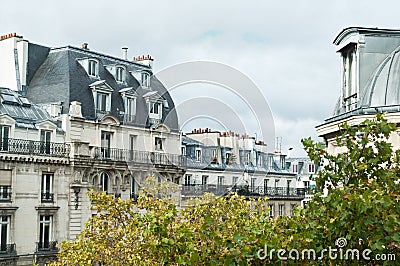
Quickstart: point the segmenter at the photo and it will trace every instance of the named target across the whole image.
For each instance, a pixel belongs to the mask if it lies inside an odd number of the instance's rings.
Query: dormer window
[[[141,85],[144,87],[150,87],[150,77],[149,73],[142,73],[141,76]]]
[[[125,82],[125,70],[124,68],[119,66],[119,67],[116,68],[116,77],[115,77],[117,82]]]
[[[154,114],[156,115],[160,114],[160,107],[161,107],[160,103],[156,103],[158,102],[154,103],[150,103],[150,114]]]
[[[107,113],[111,111],[111,95],[113,91],[113,89],[103,80],[99,81],[97,81],[89,85],[90,89],[92,90],[95,107],[96,112],[103,113]]]
[[[135,120],[136,112],[136,101],[137,95],[135,91],[134,91],[132,87],[127,87],[129,88],[124,88],[119,91],[123,99],[125,107],[124,118],[124,123],[129,122],[127,123],[132,122]]]
[[[90,59],[88,61],[88,72],[89,76],[97,77],[98,75],[98,62],[96,60]]]

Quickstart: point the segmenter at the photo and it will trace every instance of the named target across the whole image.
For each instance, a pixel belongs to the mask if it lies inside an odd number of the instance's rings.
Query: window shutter
[[[11,181],[12,171],[10,170],[0,170],[0,186],[11,186]]]

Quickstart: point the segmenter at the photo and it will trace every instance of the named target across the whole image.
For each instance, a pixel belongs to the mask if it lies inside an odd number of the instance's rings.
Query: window
[[[159,109],[161,105],[158,103],[150,103],[150,113],[153,114],[159,114],[160,112],[160,110]]]
[[[188,174],[185,175],[184,185],[186,186],[190,186],[191,184],[191,179],[192,175]]]
[[[122,67],[117,67],[116,70],[116,81],[120,82],[124,82],[125,80],[125,69]]]
[[[0,170],[0,201],[9,201],[11,200],[11,196],[12,172],[11,170]]]
[[[232,154],[230,153],[226,153],[226,164],[228,164],[232,163]]]
[[[257,153],[257,165],[258,167],[262,167],[262,160],[263,158],[261,153]]]
[[[268,193],[268,185],[269,179],[264,179],[264,195],[267,195]]]
[[[125,101],[126,101],[125,111],[126,121],[129,122],[133,122],[136,114],[136,98],[127,97]]]
[[[279,204],[279,216],[282,217],[284,216],[284,207],[286,207],[282,204]]]
[[[208,184],[208,175],[202,175],[202,185],[204,186]]]
[[[144,87],[149,87],[150,85],[150,75],[147,73],[142,73],[141,76],[141,85]]]
[[[41,153],[50,154],[51,142],[50,144],[52,131],[45,130],[41,130],[40,135],[40,140],[41,142],[40,147],[40,151]]]
[[[136,186],[136,182],[134,176],[132,176],[131,179],[131,197],[129,197],[135,201],[137,201]]]
[[[201,150],[200,149],[196,149],[195,153],[196,159],[196,161],[200,162],[201,161],[202,153],[201,155]]]
[[[245,165],[249,165],[250,163],[250,152],[246,152],[245,159]]]
[[[111,139],[112,133],[110,132],[101,131],[101,156],[103,159],[107,159],[111,158]]]
[[[303,181],[304,187],[306,190],[307,191],[309,189],[310,185],[310,181]]]
[[[109,111],[108,104],[108,99],[109,95],[104,93],[98,92],[97,92],[96,109],[101,112],[105,112]]]
[[[314,173],[315,171],[315,165],[313,164],[309,164],[309,173]]]
[[[52,224],[53,216],[49,215],[40,215],[40,224],[39,235],[38,250],[48,250],[50,249],[52,245],[51,241],[52,237]]]
[[[8,143],[10,132],[10,127],[8,126],[0,126],[0,142],[1,140],[0,147],[1,151],[8,151]]]
[[[237,186],[238,184],[238,177],[234,176],[232,178],[232,186]]]
[[[274,216],[274,206],[275,205],[271,204],[269,206],[269,215],[272,219]]]
[[[219,186],[223,186],[225,182],[224,177],[225,176],[218,176],[218,181],[217,185]]]
[[[130,135],[129,138],[129,160],[132,161],[135,159],[135,154],[134,149],[135,151],[136,140],[137,136],[135,135]]]
[[[293,215],[293,212],[297,205],[295,204],[291,204],[290,207],[290,215]]]
[[[0,251],[3,252],[7,252],[8,250],[8,249],[7,245],[10,244],[10,223],[11,217],[9,216],[0,216],[0,227],[1,225],[0,232]]]
[[[155,137],[155,150],[161,151],[162,149],[163,151],[163,142],[161,138],[157,137]]]
[[[42,173],[41,192],[41,201],[44,202],[53,202],[54,198],[53,189],[53,177],[54,177],[52,173],[44,173],[43,175]]]
[[[256,178],[251,178],[251,191],[254,192],[255,190],[255,188]]]
[[[109,189],[109,175],[107,173],[103,172],[102,174],[101,172],[100,178],[100,182],[99,187],[101,191],[104,191],[108,193]]]
[[[182,146],[181,149],[181,155],[186,156],[186,147]]]
[[[94,77],[98,76],[98,65],[97,61],[93,60],[89,60],[88,63],[88,73],[90,76],[94,76]]]
[[[293,173],[298,173],[298,166],[299,165],[295,164],[293,166]]]

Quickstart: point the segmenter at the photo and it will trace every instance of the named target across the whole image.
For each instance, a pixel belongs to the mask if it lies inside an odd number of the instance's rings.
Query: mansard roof
[[[136,62],[130,61],[75,47],[67,46],[68,47],[54,48],[50,48],[47,55],[43,50],[38,56],[34,57],[29,56],[28,63],[35,72],[32,78],[28,78],[30,81],[26,90],[27,97],[34,103],[62,102],[62,113],[69,113],[69,102],[77,101],[82,103],[82,115],[87,119],[92,120],[96,120],[95,105],[92,90],[88,87],[95,85],[106,84],[112,89],[111,96],[111,114],[120,119],[121,114],[125,108],[124,102],[120,91],[130,87],[130,92],[137,94],[136,107],[136,116],[135,125],[140,126],[149,127],[148,108],[143,96],[150,92],[155,92],[161,96],[167,103],[164,108],[162,122],[166,124],[172,131],[179,131],[178,122],[173,100],[164,86],[155,76],[151,76],[150,84],[150,88],[143,88],[133,74],[142,71],[151,72],[151,68]],[[123,65],[126,69],[126,77],[124,82],[117,82],[112,74],[104,66],[118,64]],[[99,65],[97,78],[89,75],[79,61],[90,58],[96,59]]]

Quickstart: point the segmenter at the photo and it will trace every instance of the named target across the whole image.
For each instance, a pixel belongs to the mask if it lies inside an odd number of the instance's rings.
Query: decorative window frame
[[[85,70],[89,77],[94,78],[99,78],[99,68],[100,62],[97,58],[90,57],[86,58],[78,59],[78,61]],[[93,74],[89,72],[90,68],[90,66],[89,68],[91,62],[95,62],[94,74],[93,72]]]
[[[101,80],[93,83],[88,86],[92,90],[94,103],[96,113],[107,113],[111,112],[111,96],[114,89],[105,82],[105,80]],[[98,109],[98,105],[97,98],[98,93],[101,93],[106,95],[106,109],[105,111],[101,110]]]
[[[121,89],[119,92],[123,100],[124,104],[124,122],[131,122],[135,121],[137,110],[137,99],[138,95],[133,88],[134,87],[126,87],[128,88]],[[129,107],[129,101],[132,100],[133,102],[133,113],[129,113],[128,111]]]

